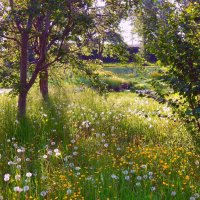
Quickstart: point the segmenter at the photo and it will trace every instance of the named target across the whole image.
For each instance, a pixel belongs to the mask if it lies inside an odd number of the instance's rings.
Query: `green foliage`
[[[179,93],[182,98],[178,104],[181,114],[184,118],[188,118],[196,123],[200,130],[200,124],[198,120],[200,119],[200,114],[198,111],[200,107],[200,40],[199,42],[200,34],[199,30],[200,26],[199,19],[200,15],[199,11],[200,7],[199,3],[194,1],[186,5],[180,3],[177,7],[178,1],[173,2],[175,3],[163,3],[162,5],[156,4],[156,9],[154,13],[147,13],[145,20],[150,23],[146,23],[145,32],[147,36],[146,46],[150,51],[156,55],[163,65],[168,67],[168,71],[165,79],[170,85],[174,91]]]

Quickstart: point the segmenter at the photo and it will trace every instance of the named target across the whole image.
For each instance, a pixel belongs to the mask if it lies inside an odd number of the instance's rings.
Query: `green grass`
[[[177,116],[172,116],[172,110],[165,105],[161,105],[151,99],[139,97],[135,94],[126,92],[120,93],[111,93],[105,98],[86,88],[81,90],[78,86],[66,85],[62,88],[51,87],[50,99],[47,104],[42,101],[36,89],[32,91],[28,98],[28,112],[27,119],[20,122],[16,121],[16,99],[4,96],[0,96],[0,118],[1,122],[0,133],[1,144],[0,149],[0,195],[9,200],[28,199],[98,199],[102,200],[113,199],[132,200],[157,199],[177,199],[184,200],[200,193],[200,184],[199,157],[196,145],[182,123]],[[30,190],[19,192],[13,191],[28,185]],[[10,174],[9,180],[5,181],[5,174]],[[32,176],[27,178],[28,171]],[[167,118],[163,118],[164,114]]]
[[[152,84],[152,80],[159,77],[161,75],[160,70],[160,68],[156,66],[136,66],[138,65],[133,63],[123,64],[119,65],[118,63],[115,64],[104,64],[104,65],[103,69],[99,72],[100,76],[104,82],[108,84],[108,89],[113,88],[115,91],[115,88],[119,87],[123,84],[127,84],[129,85],[131,90],[133,91],[143,89],[155,90]],[[120,80],[121,81],[116,81],[116,80]],[[114,84],[114,89],[113,87]]]

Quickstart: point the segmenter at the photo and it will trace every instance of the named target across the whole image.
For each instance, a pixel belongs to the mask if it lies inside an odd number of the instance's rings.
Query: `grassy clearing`
[[[43,103],[35,90],[29,96],[28,118],[20,123],[16,119],[16,100],[5,97],[0,98],[1,103],[0,114],[1,126],[0,133],[1,141],[0,152],[1,156],[0,163],[0,198],[9,199],[79,199],[128,199],[138,200],[151,199],[178,199],[182,200],[192,198],[197,199],[200,192],[200,174],[199,165],[200,157],[196,152],[196,147],[184,126],[166,105],[161,105],[151,99],[139,97],[131,93],[111,93],[105,98],[88,89],[84,89],[74,86],[67,85],[59,91],[57,87],[51,89],[51,97],[48,103]]]

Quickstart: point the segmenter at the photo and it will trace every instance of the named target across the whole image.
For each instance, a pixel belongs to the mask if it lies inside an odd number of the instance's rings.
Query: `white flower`
[[[58,153],[60,151],[58,149],[54,149],[54,153]]]
[[[176,196],[176,192],[174,191],[172,191],[171,194],[171,196]]]
[[[123,174],[126,175],[128,174],[128,170],[126,170],[122,171]]]
[[[149,176],[149,179],[153,179],[153,176]]]
[[[52,150],[48,150],[47,154],[50,155],[54,154],[53,153]]]
[[[26,158],[26,161],[29,162],[30,160],[30,158]]]
[[[61,155],[61,154],[62,153],[58,152],[56,153],[55,154],[56,158],[57,157]]]
[[[118,175],[117,177],[114,173],[113,175],[112,173],[111,178],[116,179],[118,179]]]
[[[18,186],[16,186],[15,188],[14,186],[14,191],[17,192],[22,192],[24,190]]]
[[[74,167],[74,163],[69,163],[70,168],[71,167]]]
[[[55,144],[55,142],[51,142],[51,145],[54,146]]]
[[[146,169],[147,167],[147,165],[141,165],[141,168]]]
[[[21,149],[17,149],[17,152],[20,153],[23,151]]]
[[[1,194],[0,196],[0,200],[3,200],[3,196]]]
[[[27,174],[26,172],[26,177],[30,178],[32,175],[32,173],[28,172]]]
[[[21,165],[17,165],[17,167],[16,165],[17,169],[21,169]]]
[[[15,180],[20,180],[21,179],[21,175],[17,174],[15,176]]]
[[[79,167],[75,167],[75,170],[79,171],[81,168]]]
[[[144,175],[143,178],[146,179],[149,177],[146,175]]]
[[[198,193],[195,193],[194,196],[195,198],[199,198],[200,196]]]
[[[153,172],[149,172],[148,175],[151,176],[153,175]]]
[[[193,197],[189,197],[191,198],[188,200],[195,200],[197,198]]]
[[[117,151],[120,151],[122,149],[119,147],[118,146]]]
[[[154,185],[152,188],[151,186],[151,191],[155,191],[156,189],[156,187]]]
[[[71,143],[74,144],[76,142],[73,138],[73,140],[71,140]]]
[[[76,151],[72,153],[74,156],[78,155],[78,151],[77,153]]]
[[[135,172],[135,170],[130,170],[130,173],[134,174]]]
[[[68,157],[67,155],[64,159],[65,162],[68,162]]]
[[[199,161],[197,159],[195,162],[195,165],[199,166]]]
[[[72,192],[72,190],[71,189],[67,189],[66,193],[68,194],[66,195],[70,195]]]
[[[136,186],[141,186],[141,184],[142,183],[138,182],[137,181]]]
[[[130,176],[125,176],[125,180],[130,180]]]
[[[24,186],[23,189],[24,193],[25,192],[29,190],[29,186]]]
[[[10,161],[9,160],[8,165],[15,165],[16,163],[12,161]]]
[[[6,9],[7,13],[8,12],[12,9],[11,8],[9,5]]]
[[[104,147],[108,148],[106,147],[110,146],[106,143],[104,145]]]
[[[39,194],[44,197],[45,196],[47,195],[47,191],[43,191]]]
[[[5,174],[4,177],[4,181],[9,181],[10,179],[10,174]]]
[[[43,158],[46,159],[47,157],[47,155],[43,155]]]
[[[143,179],[142,178],[141,176],[137,176],[137,180],[139,181]]]

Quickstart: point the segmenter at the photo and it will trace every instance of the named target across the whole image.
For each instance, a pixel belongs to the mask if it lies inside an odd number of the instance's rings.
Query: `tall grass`
[[[0,114],[1,123],[0,136],[2,142],[0,148],[1,157],[0,162],[0,199],[65,199],[145,199],[189,199],[193,197],[197,199],[200,188],[199,156],[195,151],[195,146],[184,126],[166,105],[161,105],[150,99],[142,98],[130,93],[112,93],[105,98],[88,89],[81,89],[75,86],[66,85],[64,89],[52,88],[49,101],[45,104],[38,95],[37,91],[32,91],[28,98],[28,114],[26,119],[20,122],[16,120],[16,100],[8,97],[1,97]]]

